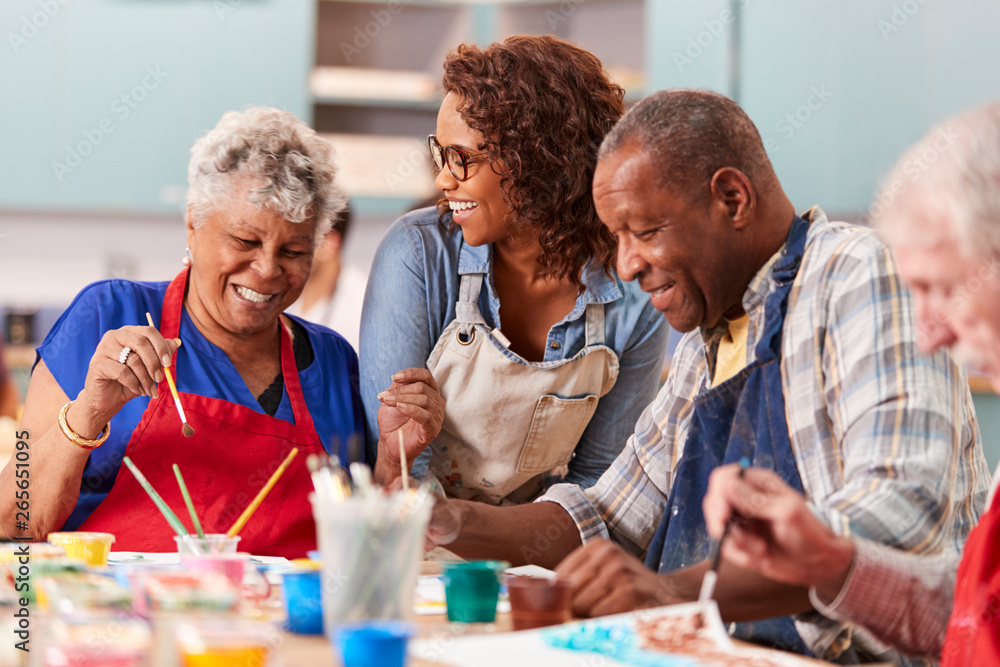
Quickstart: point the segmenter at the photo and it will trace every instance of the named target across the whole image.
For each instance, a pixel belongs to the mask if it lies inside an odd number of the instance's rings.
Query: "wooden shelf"
[[[396,0],[401,6],[446,7],[460,7],[495,6],[509,7],[526,6],[549,6],[558,5],[566,0]],[[347,2],[359,4],[386,4],[386,0],[324,0],[326,1]]]
[[[427,100],[404,99],[368,98],[328,95],[314,95],[312,99],[314,104],[354,107],[401,109],[409,109],[421,111],[437,111],[441,103],[441,97]]]
[[[988,377],[977,375],[970,375],[968,379],[970,388],[973,393],[981,393],[992,394],[996,393]]]
[[[350,197],[359,198],[418,201],[434,195],[433,174],[425,137],[403,137],[357,134],[339,134],[323,133],[323,137],[333,145],[339,168],[337,179],[339,184]]]

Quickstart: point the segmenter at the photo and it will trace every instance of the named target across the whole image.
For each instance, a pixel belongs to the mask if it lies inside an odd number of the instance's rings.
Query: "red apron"
[[[281,367],[295,421],[294,425],[238,404],[188,393],[179,394],[189,422],[196,431],[190,439],[181,434],[180,422],[165,378],[158,387],[159,398],[151,400],[126,448],[126,453],[186,526],[191,522],[171,466],[178,463],[205,533],[226,533],[294,446],[300,451],[241,532],[240,551],[298,559],[316,547],[316,531],[308,496],[312,486],[306,463],[308,455],[325,453],[304,400],[288,332],[280,325]],[[78,530],[115,533],[115,551],[175,552],[174,532],[135,478],[123,464],[109,493]],[[165,338],[177,338],[188,274],[187,268],[168,286],[164,299],[160,331]]]
[[[1000,509],[997,505],[998,496],[993,499],[990,510],[981,517],[976,527],[971,531],[964,547],[963,556],[957,572],[953,607],[942,653],[941,667],[952,667],[972,665],[1000,665]]]

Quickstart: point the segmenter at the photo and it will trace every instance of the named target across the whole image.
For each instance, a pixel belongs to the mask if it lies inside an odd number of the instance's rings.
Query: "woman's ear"
[[[187,244],[188,248],[193,248],[195,245],[195,237],[196,227],[194,223],[195,221],[195,213],[192,205],[189,204],[186,211],[186,217],[185,224],[187,232]]]

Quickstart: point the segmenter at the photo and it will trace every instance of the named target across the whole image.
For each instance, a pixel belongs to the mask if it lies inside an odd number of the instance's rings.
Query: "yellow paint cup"
[[[80,561],[91,567],[103,567],[107,565],[111,545],[115,540],[115,536],[109,533],[91,532],[61,532],[48,534],[48,542],[63,547],[68,558]]]

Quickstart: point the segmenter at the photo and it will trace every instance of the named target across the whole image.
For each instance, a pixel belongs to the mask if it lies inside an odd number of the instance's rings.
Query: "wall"
[[[711,0],[695,3],[672,0],[650,0],[646,12],[659,37],[647,41],[651,89],[671,87],[705,87],[736,96],[760,129],[783,186],[802,211],[815,203],[842,216],[858,217],[866,212],[877,186],[900,153],[945,116],[1000,96],[1000,48],[995,38],[995,27],[1000,21],[1000,4],[989,0],[954,0],[948,3],[925,0],[734,0]],[[742,20],[732,19],[734,7]]]
[[[189,148],[196,138],[214,126],[224,111],[264,104],[278,106],[304,118],[309,109],[307,79],[313,56],[313,0],[5,0],[0,8],[0,86],[6,98],[0,110],[0,209],[129,212],[176,212],[183,197]]]

